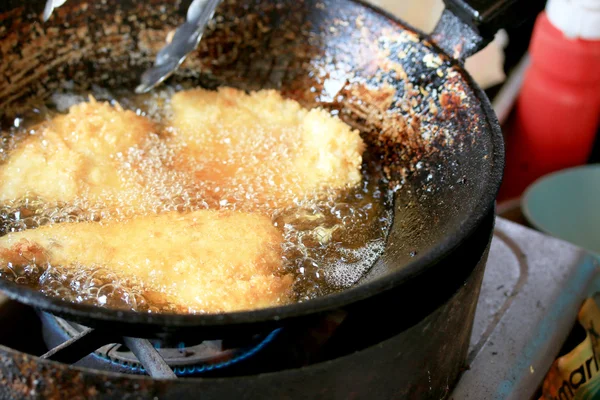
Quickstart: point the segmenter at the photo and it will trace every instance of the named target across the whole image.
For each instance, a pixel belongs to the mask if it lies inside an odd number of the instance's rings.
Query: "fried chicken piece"
[[[86,199],[92,202],[109,202],[114,200],[115,194],[127,190],[127,184],[119,174],[115,159],[117,154],[143,142],[154,129],[153,125],[149,120],[130,111],[125,111],[119,106],[112,107],[107,103],[100,103],[91,98],[89,103],[82,103],[71,107],[68,114],[60,115],[38,127],[36,134],[27,138],[12,151],[7,161],[0,166],[0,201],[17,200],[29,195],[40,197],[46,202],[63,202],[70,203],[77,199]]]
[[[275,90],[264,90],[248,94],[234,88],[221,88],[217,91],[198,89],[179,92],[172,97],[174,140],[182,145],[179,162],[176,168],[194,171],[196,178],[204,182],[215,201],[241,202],[252,210],[262,203],[272,205],[288,205],[294,200],[317,194],[328,189],[336,190],[357,185],[361,179],[360,169],[364,144],[358,132],[325,111],[317,109],[309,110],[303,108],[298,102],[284,98]]]
[[[0,266],[5,267],[9,262],[14,266],[35,262],[39,265],[46,263],[64,268],[75,268],[101,266],[123,277],[135,277],[147,291],[160,299],[177,305],[183,312],[225,312],[266,307],[284,303],[288,301],[293,280],[291,276],[282,273],[281,245],[283,237],[265,216],[228,211],[203,210],[187,214],[172,213],[134,218],[124,222],[89,222],[56,224],[10,234],[0,237]]]

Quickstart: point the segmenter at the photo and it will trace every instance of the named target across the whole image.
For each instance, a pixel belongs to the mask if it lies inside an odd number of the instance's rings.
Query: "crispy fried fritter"
[[[126,111],[117,106],[113,107],[106,103],[98,103],[92,98],[89,103],[83,103],[73,106],[67,115],[60,115],[38,127],[38,132],[25,140],[11,152],[7,161],[0,166],[0,201],[20,199],[27,195],[40,197],[47,202],[71,202],[78,198],[84,198],[94,202],[106,202],[117,193],[126,189],[126,185],[119,175],[115,160],[117,154],[143,142],[154,129],[153,125],[149,120],[130,111]]]
[[[46,203],[91,203],[94,210],[113,210],[119,217],[102,221],[53,224],[0,237],[0,266],[50,263],[67,269],[100,267],[142,283],[150,302],[175,304],[185,312],[224,312],[265,307],[289,301],[293,277],[282,272],[281,235],[262,214],[273,215],[277,208],[289,206],[296,201],[354,186],[360,183],[363,143],[358,133],[323,110],[305,110],[297,102],[285,99],[276,91],[262,91],[249,94],[229,87],[215,92],[198,89],[178,93],[172,97],[172,129],[165,135],[151,135],[156,130],[150,121],[130,111],[93,101],[72,107],[67,115],[57,117],[43,125],[35,135],[24,140],[0,167],[0,202],[34,195]],[[213,208],[228,208],[261,214],[205,210],[186,214],[167,212],[174,209],[184,212],[206,206]]]
[[[36,262],[39,266],[47,263],[64,268],[87,266],[101,266],[123,276],[133,276],[154,296],[177,305],[186,312],[224,312],[273,306],[288,301],[293,280],[291,276],[282,274],[281,244],[282,236],[267,217],[237,212],[204,210],[187,214],[171,213],[155,216],[137,217],[122,223],[112,222],[89,222],[53,224],[0,237],[0,266],[5,267],[9,262],[14,266]]]
[[[306,197],[327,189],[339,189],[357,185],[361,179],[360,169],[364,144],[358,132],[323,110],[305,110],[298,102],[283,98],[277,91],[265,90],[248,94],[234,88],[222,88],[217,91],[197,89],[176,93],[172,99],[174,135],[176,140],[184,145],[178,168],[194,170],[197,178],[205,182],[209,192],[219,201],[239,202],[275,205],[288,205],[292,200]]]
[[[131,148],[141,148],[155,128],[149,120],[130,111],[92,100],[72,107],[67,115],[58,116],[39,127],[37,134],[24,140],[0,167],[0,201],[17,200],[27,195],[37,197],[48,203],[71,203],[76,200],[104,208],[114,208],[125,205],[135,213],[171,201],[169,187],[177,184],[183,187],[188,197],[208,201],[210,205],[236,204],[236,208],[253,211],[266,207],[289,206],[294,200],[314,196],[325,190],[336,190],[356,185],[361,179],[360,169],[364,145],[358,133],[323,110],[306,110],[295,101],[284,99],[278,92],[269,90],[248,94],[232,88],[222,88],[218,92],[199,89],[176,93],[172,99],[174,133],[171,142],[156,138],[147,153],[140,151],[132,166],[136,177],[124,176],[123,167],[127,162],[119,164],[117,158],[125,159]],[[148,155],[161,146],[173,155],[148,161]],[[159,194],[158,199],[149,207],[148,193]],[[137,165],[152,166],[135,172]],[[155,186],[148,189],[149,181]]]

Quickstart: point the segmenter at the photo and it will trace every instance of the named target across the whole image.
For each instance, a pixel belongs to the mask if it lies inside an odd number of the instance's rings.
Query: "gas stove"
[[[283,328],[259,335],[231,340],[187,343],[128,338],[112,343],[111,333],[90,329],[6,300],[0,308],[0,320],[5,322],[0,338],[0,398],[178,398],[192,395],[207,398],[223,398],[223,391],[217,387],[236,387],[225,395],[235,393],[241,398],[263,398],[284,393],[285,398],[302,398],[305,393],[294,379],[293,374],[306,366],[293,369],[273,359],[302,359],[302,352],[311,353],[304,337],[290,332],[294,328]],[[545,374],[575,326],[576,314],[584,299],[600,288],[600,270],[596,259],[581,249],[501,218],[497,219],[476,313],[465,370],[455,386],[443,388],[450,399],[533,398]],[[340,385],[352,386],[352,382],[343,382],[344,371],[327,372],[329,360],[314,363],[320,371],[310,377],[323,387],[322,397]],[[281,385],[254,393],[248,378]],[[310,331],[314,341],[316,331],[326,336],[326,327]],[[290,341],[305,346],[289,348]],[[353,355],[373,350],[354,350]],[[388,385],[395,385],[394,379],[388,379]],[[289,372],[282,376],[279,367]],[[434,377],[436,370],[426,371]],[[383,342],[373,346],[384,348]]]
[[[529,399],[535,396],[544,377],[575,326],[577,313],[585,298],[600,290],[600,271],[598,261],[594,256],[570,244],[534,231],[517,224],[498,218],[478,304],[468,357],[468,369],[462,375],[450,398],[455,399]]]

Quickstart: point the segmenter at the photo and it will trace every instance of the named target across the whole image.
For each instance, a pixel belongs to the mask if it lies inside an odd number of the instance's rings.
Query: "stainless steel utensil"
[[[134,90],[138,93],[144,93],[149,91],[158,85],[170,76],[193,50],[197,47],[208,23],[213,17],[216,7],[220,4],[221,0],[194,0],[188,9],[186,22],[177,28],[171,41],[159,51],[155,59],[155,65],[142,74],[140,85]]]
[[[144,93],[149,91],[158,85],[170,76],[183,62],[189,53],[196,49],[201,39],[208,22],[212,19],[216,8],[222,0],[194,0],[190,5],[188,9],[185,23],[178,27],[170,42],[157,53],[154,66],[145,71],[142,75],[140,85],[134,90],[138,93]],[[47,21],[50,17],[53,11],[64,4],[67,0],[48,0],[45,7],[42,20]]]
[[[55,9],[63,5],[66,1],[67,0],[48,0],[46,3],[43,14],[43,20],[45,23],[49,19],[51,15],[54,10]]]

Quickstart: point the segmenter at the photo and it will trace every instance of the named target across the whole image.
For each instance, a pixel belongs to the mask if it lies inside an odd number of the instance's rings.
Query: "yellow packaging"
[[[579,312],[578,317],[579,322],[586,331],[586,339],[569,353],[557,359],[551,367],[543,382],[541,400],[568,400],[572,399],[583,400],[600,399],[600,376],[599,372],[600,344],[600,309],[592,298],[586,300]]]

